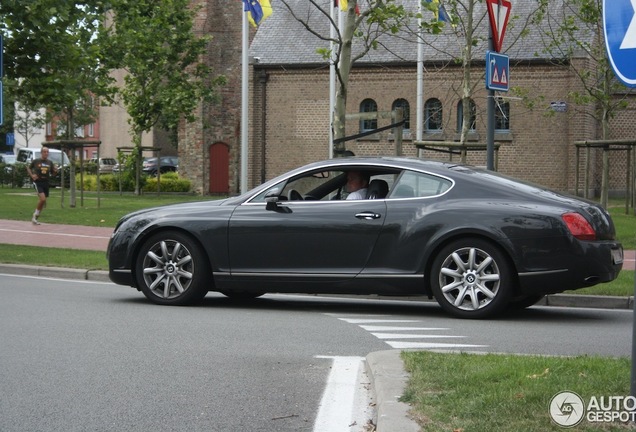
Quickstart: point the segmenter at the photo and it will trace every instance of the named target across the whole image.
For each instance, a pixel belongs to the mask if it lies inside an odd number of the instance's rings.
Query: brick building
[[[252,37],[250,78],[249,187],[305,163],[329,157],[329,66],[316,51],[328,43],[307,32],[280,3]],[[600,139],[599,125],[590,115],[595,110],[592,105],[576,105],[569,96],[575,91],[582,91],[582,85],[566,62],[542,57],[542,37],[547,25],[530,27],[526,37],[518,38],[523,23],[532,13],[532,2],[514,3],[517,20],[505,35],[504,50],[510,57],[510,84],[535,104],[533,108],[512,93],[499,93],[496,139],[498,146],[498,171],[560,190],[574,190],[576,170],[575,141]],[[209,60],[216,72],[225,74],[230,80],[222,92],[221,106],[201,107],[199,123],[186,125],[180,137],[179,151],[183,173],[191,179],[200,192],[224,193],[216,183],[227,181],[227,191],[235,194],[239,189],[240,145],[240,102],[241,8],[221,7],[221,1],[200,1],[202,8],[197,22],[199,30],[213,35]],[[414,143],[416,118],[416,45],[408,38],[393,38],[384,41],[386,49],[372,51],[354,66],[349,83],[347,113],[356,113],[375,106],[378,111],[390,111],[396,106],[406,106],[409,114],[403,149],[403,155],[418,156]],[[457,141],[461,77],[462,71],[452,60],[461,47],[456,32],[428,38],[424,50],[424,91],[425,117],[424,140]],[[487,20],[482,20],[478,30],[480,37],[474,49],[471,81],[474,87],[475,122],[469,138],[473,142],[486,143],[486,91],[484,81]],[[346,147],[359,155],[390,155],[395,153],[395,142],[390,131],[348,142]],[[613,119],[611,138],[636,138],[636,99],[628,94],[626,99],[628,106]],[[612,188],[625,189],[625,152],[617,152],[612,155]],[[591,165],[594,188],[600,183],[600,152],[593,152]],[[486,153],[477,151],[468,154],[468,164],[486,165]],[[347,121],[347,136],[371,126],[365,122]],[[449,160],[447,153],[426,150],[418,153],[420,157]],[[328,35],[328,23],[318,21],[319,15],[313,15],[313,26]],[[290,2],[295,11],[303,10],[307,2],[296,0]],[[476,15],[482,18],[486,12],[484,4],[479,2]],[[585,65],[589,60],[582,53],[574,62]],[[389,125],[389,119],[377,119],[377,127]],[[563,1],[555,1],[552,9],[563,8]],[[594,34],[582,32],[581,37],[593,39]],[[405,4],[417,5],[416,1],[405,0]]]

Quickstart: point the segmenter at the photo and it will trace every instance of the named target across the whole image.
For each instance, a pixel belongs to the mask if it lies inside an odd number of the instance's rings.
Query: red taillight
[[[596,234],[594,230],[587,220],[581,215],[577,213],[566,213],[562,215],[562,218],[568,228],[574,237],[580,240],[596,240]]]

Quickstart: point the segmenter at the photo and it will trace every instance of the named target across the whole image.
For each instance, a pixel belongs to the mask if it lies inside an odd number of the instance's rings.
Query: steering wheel
[[[298,191],[294,189],[290,189],[288,193],[288,198],[290,201],[295,200],[303,200],[303,198],[301,194]]]

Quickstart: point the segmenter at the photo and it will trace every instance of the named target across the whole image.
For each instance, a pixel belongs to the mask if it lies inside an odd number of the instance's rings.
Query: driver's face
[[[357,191],[365,186],[363,177],[360,173],[354,172],[350,172],[347,176],[347,180],[346,189],[349,193]]]

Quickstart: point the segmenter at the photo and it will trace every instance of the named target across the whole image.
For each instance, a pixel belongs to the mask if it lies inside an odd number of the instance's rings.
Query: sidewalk
[[[376,397],[377,409],[376,432],[390,432],[395,431],[408,432],[421,430],[416,422],[409,417],[409,405],[398,401],[405,389],[408,377],[400,357],[400,349],[369,353],[366,364]],[[11,244],[53,247],[83,250],[106,251],[113,228],[50,224],[34,225],[29,221],[0,220],[0,244]],[[0,264],[0,273],[11,274],[27,274],[54,278],[87,280],[109,282],[108,272],[73,269],[5,264]],[[547,296],[537,305],[576,307],[629,309],[633,307],[633,298],[600,296],[568,295],[557,294]],[[627,249],[624,253],[624,270],[634,270],[636,265],[636,251]]]
[[[71,225],[49,224],[34,225],[29,221],[0,220],[0,243],[5,244],[52,247],[72,249],[102,251],[106,252],[109,239],[113,231],[112,227],[95,227]]]

